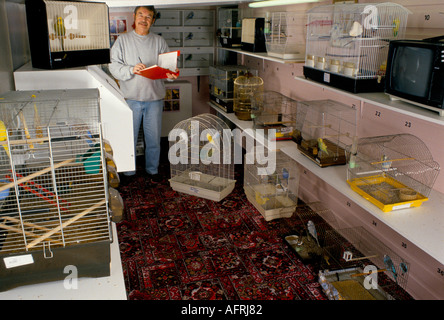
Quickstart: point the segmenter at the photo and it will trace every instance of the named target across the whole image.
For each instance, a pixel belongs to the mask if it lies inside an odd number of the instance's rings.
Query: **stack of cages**
[[[297,101],[287,97],[278,92],[272,91],[265,91],[261,93],[255,94],[252,99],[252,109],[251,116],[253,120],[253,129],[259,129],[264,130],[264,135],[270,140],[289,140],[293,139],[294,131],[296,127],[297,105]]]
[[[301,204],[296,208],[295,215],[299,218],[292,221],[295,225],[291,225],[292,231],[285,238],[286,243],[290,246],[304,263],[314,265],[321,269],[325,267],[329,268],[333,266],[333,261],[327,256],[324,253],[326,243],[325,239],[329,231],[338,229],[339,225],[332,211],[321,202],[313,202],[311,203]]]
[[[403,300],[412,298],[406,291],[410,266],[409,262],[388,247],[362,226],[327,231],[325,242],[325,253],[333,264],[327,269],[319,271],[319,281],[325,293],[330,300]]]
[[[79,277],[95,277],[110,276],[110,244],[112,240],[109,211],[106,162],[101,130],[99,103],[99,94],[97,89],[78,89],[74,90],[15,91],[4,94],[0,100],[1,131],[0,166],[1,195],[0,204],[0,255],[4,262],[0,267],[1,279],[0,290],[8,290],[16,286],[64,279],[63,269],[68,265],[76,266]]]
[[[222,47],[235,48],[241,48],[241,38],[242,24],[241,11],[237,8],[218,8],[218,34],[220,43]]]
[[[240,76],[250,74],[257,76],[258,72],[257,70],[249,68],[245,66],[237,65],[218,65],[209,67],[210,72],[209,79],[210,99],[213,103],[215,105],[226,113],[233,113],[234,95],[234,80]]]
[[[310,79],[345,90],[355,93],[383,91],[388,51],[390,40],[404,39],[409,11],[399,4],[391,3],[374,3],[370,4],[339,4],[319,6],[308,11],[306,50],[306,56],[304,70],[304,76]]]
[[[328,100],[303,101],[299,102],[297,113],[296,128],[293,138],[296,142],[299,151],[304,155],[321,167],[346,164],[347,160],[347,151],[357,138],[357,116],[356,109],[335,101],[327,99]]]
[[[228,126],[223,120],[216,116],[211,114],[203,114],[179,122],[169,134],[170,147],[169,152],[170,167],[171,172],[170,185],[176,191],[215,201],[219,201],[223,199],[233,191],[235,185],[234,174],[234,146],[232,139],[231,131]]]
[[[266,222],[277,218],[287,218],[292,216],[297,206],[300,175],[300,169],[295,161],[281,151],[269,151],[267,155],[264,153],[248,153],[245,155],[244,172],[244,190],[247,198],[263,216]]]
[[[427,201],[440,170],[439,164],[433,160],[431,153],[423,141],[414,135],[408,134],[397,134],[392,135],[360,138],[351,152],[347,173],[347,182],[353,190],[375,205],[384,212],[420,206],[423,202]]]
[[[303,60],[305,55],[306,43],[305,27],[306,19],[306,13],[290,12],[272,12],[271,17],[270,26],[269,30],[265,32],[265,36],[267,53],[270,56],[286,60]]]

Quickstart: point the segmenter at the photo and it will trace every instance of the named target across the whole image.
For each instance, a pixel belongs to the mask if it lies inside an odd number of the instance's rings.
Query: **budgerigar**
[[[397,284],[397,273],[394,265],[392,260],[391,259],[388,255],[384,255],[384,256],[383,260],[386,267],[386,268],[392,272],[395,281]]]
[[[64,21],[62,17],[58,17],[57,16],[56,21],[53,25],[56,37],[57,38],[60,40],[62,51],[64,51],[64,40],[66,33],[66,29],[64,25]]]
[[[322,138],[318,138],[318,148],[327,155],[329,154],[328,149],[327,151],[327,146],[323,140]]]

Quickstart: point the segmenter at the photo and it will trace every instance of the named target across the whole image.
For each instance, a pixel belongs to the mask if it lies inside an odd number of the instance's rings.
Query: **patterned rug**
[[[246,198],[243,189],[243,171],[241,166],[237,164],[235,173],[236,185],[234,191],[219,202],[204,199],[176,192],[170,187],[168,179],[170,175],[168,160],[162,157],[160,172],[164,178],[160,185],[147,185],[143,174],[137,174],[128,185],[118,187],[126,206],[123,220],[117,224],[120,249],[128,300],[323,300],[327,299],[318,281],[318,269],[313,265],[303,263],[293,249],[283,239],[303,224],[297,212],[290,218],[277,219],[267,222]],[[138,164],[138,172],[144,171]]]

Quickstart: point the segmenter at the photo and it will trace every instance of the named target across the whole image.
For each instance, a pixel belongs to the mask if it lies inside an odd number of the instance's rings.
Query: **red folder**
[[[158,65],[154,65],[154,66],[149,67],[142,70],[136,73],[137,74],[153,80],[160,79],[164,79],[168,78],[166,74],[168,73],[179,76],[179,71],[176,72]],[[170,59],[169,64],[169,68],[174,68],[175,71],[177,68],[177,58],[180,54],[180,53],[179,49],[178,51],[174,51],[166,53],[160,54],[159,57],[162,55],[169,55]],[[172,55],[173,53],[177,53],[177,57],[176,55]],[[172,64],[170,63],[175,62]],[[161,59],[158,60],[161,61]]]

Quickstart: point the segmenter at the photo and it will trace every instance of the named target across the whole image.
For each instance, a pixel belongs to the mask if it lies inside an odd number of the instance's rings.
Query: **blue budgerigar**
[[[397,273],[394,265],[392,260],[391,259],[388,255],[384,255],[384,256],[383,260],[386,267],[386,268],[392,272],[395,281],[397,284]]]

